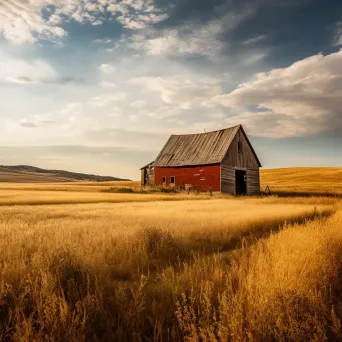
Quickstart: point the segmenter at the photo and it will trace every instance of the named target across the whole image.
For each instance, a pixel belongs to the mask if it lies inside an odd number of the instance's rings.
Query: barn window
[[[175,178],[176,177],[172,176],[170,178],[170,184],[175,184]]]
[[[166,182],[166,176],[162,176],[162,183],[165,184]]]
[[[238,142],[238,151],[239,155],[241,153],[243,153],[243,143],[242,142]]]

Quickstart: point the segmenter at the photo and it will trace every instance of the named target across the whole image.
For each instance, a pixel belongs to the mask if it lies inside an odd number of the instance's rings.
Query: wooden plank
[[[237,167],[254,169],[259,168],[259,164],[246,138],[241,129],[240,129],[234,138],[222,162],[223,165]],[[242,142],[242,150],[239,154],[238,147],[238,142]]]
[[[145,169],[141,169],[141,185],[144,186],[145,184]]]
[[[221,165],[221,192],[235,195],[236,190],[235,187],[235,171],[233,168],[223,165]]]
[[[229,193],[234,195],[236,194],[235,175],[235,170],[239,168],[225,166],[227,165],[221,165],[221,193]],[[247,169],[246,171],[247,191],[247,195],[251,196],[259,194],[260,186],[260,182],[259,169],[258,168],[254,169]]]
[[[260,180],[259,169],[248,169],[246,173],[247,183],[247,195],[251,196],[254,195],[258,195],[260,190]]]

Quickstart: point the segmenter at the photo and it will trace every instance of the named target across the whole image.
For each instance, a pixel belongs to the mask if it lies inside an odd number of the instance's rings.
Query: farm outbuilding
[[[150,163],[144,166],[140,169],[141,171],[141,184],[144,186],[150,186],[154,185],[154,172],[153,163],[155,162],[150,162]]]
[[[210,191],[226,193],[237,195],[255,195],[259,193],[260,187],[260,181],[259,170],[261,164],[242,126],[242,124],[234,127],[206,133],[182,135],[172,135],[167,142],[157,157],[154,162],[150,163],[141,169],[142,179],[142,185],[176,186],[186,189],[191,189],[201,191]]]

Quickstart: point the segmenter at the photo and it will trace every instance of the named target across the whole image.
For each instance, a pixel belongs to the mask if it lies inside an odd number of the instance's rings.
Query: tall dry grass
[[[288,276],[295,268],[287,271],[286,246],[292,239],[276,238],[288,232],[302,231],[302,241],[306,243],[305,234],[315,231],[311,223],[302,226],[305,220],[312,220],[336,210],[332,199],[307,204],[294,201],[271,198],[267,199],[219,199],[199,201],[35,206],[18,205],[0,207],[0,341],[173,341],[245,340],[259,338],[255,330],[258,323],[245,327],[254,309],[264,310],[263,302],[251,302],[249,298],[267,293],[267,276],[256,278],[260,285],[253,285],[252,279],[259,267],[271,267],[267,274],[272,274],[278,248],[282,249],[284,274]],[[286,229],[278,235],[272,235],[269,240],[274,249],[273,258],[268,258],[262,263],[267,242],[256,243],[254,247],[241,247],[241,238],[251,243],[284,225],[285,220],[289,223],[300,222],[300,226]],[[327,228],[318,236],[313,236],[309,242],[334,234]],[[317,253],[323,252],[317,263],[325,269],[324,250],[317,248]],[[323,218],[316,227],[330,227],[330,223]],[[300,264],[307,269],[306,264],[299,263],[293,278],[300,277]],[[317,267],[311,271],[315,279],[320,278]],[[330,278],[324,277],[320,286],[330,284]],[[302,244],[292,245],[290,256]],[[244,306],[246,299],[252,305],[249,312]],[[316,254],[308,254],[307,259],[315,258]],[[335,307],[337,327],[339,314]],[[269,332],[263,330],[264,336],[271,336]],[[275,284],[281,283],[281,273]],[[308,282],[305,274],[302,283]],[[257,315],[253,322],[262,319]],[[252,264],[259,259],[261,264]]]
[[[103,203],[141,202],[162,201],[178,201],[204,199],[208,199],[209,195],[193,194],[189,195],[185,194],[163,194],[159,193],[155,194],[139,194],[111,193],[88,191],[85,190],[80,192],[74,191],[67,191],[23,190],[0,190],[0,206],[7,205],[37,205],[70,204]]]
[[[330,194],[330,195],[337,194],[342,196],[342,168],[326,167],[296,167],[294,168],[287,168],[269,169],[261,170],[260,176],[261,178],[261,185],[264,189],[268,184],[272,191],[283,195],[288,194],[296,195],[301,194],[305,195]]]
[[[253,246],[244,246],[227,265],[226,261],[218,258],[200,262],[191,272],[190,286],[183,293],[177,305],[177,316],[182,332],[182,338],[187,341],[340,341],[342,337],[341,323],[342,315],[341,276],[342,264],[342,212],[340,211],[329,219],[323,218],[301,226],[297,225],[288,226],[282,231],[258,242]]]
[[[132,181],[120,181],[104,182],[77,181],[73,182],[51,183],[22,183],[0,182],[0,190],[13,190],[18,192],[23,190],[32,191],[57,191],[80,192],[99,192],[110,187],[117,188],[123,187],[135,189],[140,189],[141,187],[140,182]]]

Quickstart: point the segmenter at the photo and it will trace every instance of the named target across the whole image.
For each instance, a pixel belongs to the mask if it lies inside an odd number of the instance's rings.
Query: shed
[[[144,166],[140,169],[141,171],[141,185],[146,186],[150,186],[154,185],[154,172],[153,163],[155,162],[150,162],[150,163]]]
[[[153,185],[177,186],[183,188],[191,188],[203,191],[214,191],[238,195],[255,195],[259,193],[260,187],[260,179],[259,170],[261,164],[242,126],[238,125],[233,127],[207,133],[180,135],[172,135],[166,143],[154,162],[149,164],[143,168],[142,185],[147,185],[145,181],[148,169],[153,169]],[[148,185],[152,185],[151,181]]]

